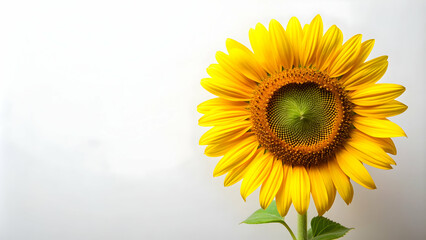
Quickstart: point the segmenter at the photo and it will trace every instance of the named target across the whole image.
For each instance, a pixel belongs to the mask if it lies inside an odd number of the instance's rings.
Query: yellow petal
[[[357,159],[362,162],[376,168],[388,170],[393,168],[390,165],[390,164],[383,162],[369,156],[364,152],[362,152],[350,144],[349,144],[345,146],[345,148],[346,150]],[[382,150],[385,155],[386,153]]]
[[[275,197],[282,183],[283,177],[283,165],[281,160],[274,160],[274,161],[271,172],[262,185],[260,192],[259,198],[261,207],[264,209],[266,209]]]
[[[293,204],[297,212],[302,215],[305,214],[309,206],[310,198],[310,185],[309,176],[304,166],[294,166],[293,169],[292,176],[292,180],[291,193]]]
[[[226,46],[228,53],[231,52],[232,49],[239,49],[247,53],[248,54],[252,54],[252,53],[247,47],[235,40],[229,38],[227,39],[226,40]]]
[[[355,91],[350,94],[351,100],[354,104],[364,106],[371,106],[383,104],[389,102],[393,100],[399,96],[405,91],[405,87],[398,84],[386,84],[379,84],[369,85],[370,86]]]
[[[366,188],[371,189],[376,189],[375,183],[368,172],[359,160],[356,158],[346,150],[344,149],[340,149],[340,151],[338,151],[336,155],[336,159],[339,165],[343,172],[356,182]]]
[[[267,74],[252,53],[248,53],[238,48],[235,48],[230,50],[230,55],[229,55],[234,63],[239,72],[240,72],[246,77],[253,80],[253,81],[260,82],[267,77]]]
[[[247,197],[263,183],[268,176],[271,170],[272,166],[274,160],[272,155],[269,153],[263,153],[263,151],[259,151],[259,154],[255,156],[255,160],[253,162],[250,166],[250,168],[246,174],[241,185],[240,192],[242,197],[245,201]]]
[[[214,98],[206,101],[202,103],[197,106],[197,111],[204,114],[211,111],[220,111],[239,110],[243,110],[247,108],[248,107],[248,103],[243,101],[232,101],[221,98]]]
[[[219,144],[223,142],[227,142],[236,139],[240,137],[250,129],[252,125],[250,121],[244,121],[236,123],[235,123],[224,126],[216,126],[211,129],[205,133],[203,135],[199,140],[199,144],[202,145]]]
[[[256,83],[252,80],[248,78],[242,73],[238,71],[238,69],[233,61],[230,56],[220,51],[219,50],[216,54],[216,59],[221,68],[228,74],[229,78],[231,78],[241,83],[250,87],[255,87]]]
[[[382,148],[380,143],[377,138],[371,137],[355,129],[351,133],[351,138],[346,142],[351,146],[357,150],[365,154],[367,158],[373,159],[378,162],[386,163],[387,164],[396,165],[395,161],[388,155],[386,153]],[[393,142],[391,142],[392,146],[394,147]]]
[[[317,49],[322,37],[323,33],[323,25],[322,20],[320,15],[317,15],[311,22],[307,27],[305,34],[304,34],[300,50],[300,64],[303,66],[308,66],[315,60],[316,50]]]
[[[371,106],[355,106],[353,110],[358,114],[361,115],[368,117],[379,118],[384,118],[394,116],[402,113],[407,109],[406,105],[396,100],[392,100],[392,101],[385,103],[381,105]]]
[[[278,56],[278,60],[281,66],[282,66],[286,69],[291,69],[293,64],[293,50],[291,44],[291,42],[281,24],[277,21],[273,19],[273,20],[270,21],[269,28],[270,37],[274,47],[274,51],[276,51],[276,55]]]
[[[303,37],[305,35],[309,26],[309,24],[305,24],[303,27],[302,31],[303,33]]]
[[[281,71],[281,67],[279,65],[279,61],[277,51],[274,51],[272,41],[270,38],[269,32],[267,30],[262,24],[258,23],[254,29],[250,29],[249,33],[249,37],[252,48],[255,56],[258,61],[267,72],[271,74],[277,72]]]
[[[329,204],[327,189],[324,182],[323,178],[318,167],[312,167],[308,170],[308,174],[310,179],[310,186],[312,195],[317,211],[320,216],[324,214]]]
[[[397,151],[394,143],[392,139],[390,138],[378,138],[370,137],[373,138],[376,140],[377,140],[377,144],[380,145],[380,146],[384,151],[393,155],[396,155],[397,153]]]
[[[206,156],[213,157],[218,157],[222,156],[231,149],[232,149],[233,145],[221,144],[219,145],[208,145],[205,150],[204,152]]]
[[[289,21],[286,30],[287,35],[292,45],[292,49],[294,50],[293,54],[294,58],[293,65],[296,67],[300,66],[299,65],[299,57],[301,45],[301,43],[303,39],[303,32],[299,21],[296,17],[292,17]]]
[[[335,25],[334,25],[328,29],[324,36],[321,40],[321,42],[316,53],[316,59],[315,64],[320,71],[322,71],[326,70],[332,61],[332,57],[335,56],[336,51],[341,47],[343,40],[343,35],[339,28]]]
[[[253,89],[257,86],[255,82],[243,77],[244,78],[239,77],[237,78],[235,77],[227,71],[221,65],[217,64],[211,64],[207,69],[207,73],[214,79],[222,79],[226,81],[231,82],[237,85],[241,85],[244,88]]]
[[[381,138],[385,138],[407,136],[404,131],[401,127],[385,118],[381,119],[370,118],[368,117],[356,116],[354,120],[353,125],[359,130],[373,137]]]
[[[248,88],[225,79],[214,78],[216,79],[209,78],[205,78],[201,80],[201,84],[203,88],[215,95],[232,101],[250,101],[252,96],[253,89]]]
[[[361,42],[362,35],[359,34],[354,36],[344,43],[344,45],[342,46],[331,64],[330,64],[328,72],[330,77],[338,77],[348,72],[353,66],[353,64],[359,54],[360,50]]]
[[[330,209],[334,202],[336,194],[336,189],[333,182],[331,175],[329,171],[328,165],[325,165],[325,164],[319,167],[318,167],[322,177],[324,184],[326,188],[328,199],[328,203],[326,209],[327,212]]]
[[[334,159],[328,162],[328,164],[329,172],[336,188],[342,198],[345,202],[348,206],[351,202],[353,198],[354,190],[353,192],[353,187],[348,176],[342,171],[337,162],[336,159]]]
[[[252,164],[253,158],[251,158],[251,159],[245,162],[241,165],[240,166],[233,169],[226,175],[224,182],[224,186],[227,187],[232,185],[238,182],[243,178],[250,167],[251,162]]]
[[[277,192],[276,199],[277,209],[281,216],[285,216],[287,214],[290,207],[292,201],[291,198],[291,188],[292,168],[291,166],[283,165],[283,181],[281,184],[279,191]]]
[[[209,145],[207,146],[204,152],[205,154],[206,155],[210,157],[219,157],[224,155],[234,147],[234,146],[242,141],[247,138],[253,135],[253,133],[249,132],[236,139],[230,141],[224,142],[219,143],[221,144]]]
[[[254,155],[258,148],[259,144],[255,136],[250,136],[234,146],[231,150],[227,152],[224,156],[218,163],[215,168],[213,172],[214,177],[220,176],[224,174],[250,160]]]
[[[344,84],[346,90],[354,90],[365,87],[368,85],[376,83],[385,73],[387,69],[388,65],[387,56],[382,56],[369,61],[362,64],[357,68],[349,74],[345,75],[341,80]]]
[[[246,133],[248,134],[245,134],[239,138],[236,139],[225,143],[213,145],[208,145],[205,150],[204,152],[206,156],[213,157],[219,157],[224,155],[229,151],[238,143],[243,139],[244,139],[251,135],[251,134]]]
[[[370,53],[373,48],[375,41],[374,39],[370,39],[363,42],[362,42],[359,54],[353,64],[354,68],[356,68],[366,60]],[[350,72],[351,72],[354,70],[352,69]]]
[[[360,135],[363,139],[367,139],[367,140],[372,142],[376,144],[381,147],[384,151],[391,154],[396,155],[397,151],[395,145],[392,140],[391,138],[378,138],[370,136],[362,132],[357,129],[353,129],[351,134],[353,135],[354,134]]]
[[[201,126],[215,126],[224,125],[237,122],[242,121],[250,117],[250,113],[247,111],[242,110],[244,111],[230,110],[232,111],[224,111],[218,112],[220,111],[208,113],[199,119],[198,124]]]

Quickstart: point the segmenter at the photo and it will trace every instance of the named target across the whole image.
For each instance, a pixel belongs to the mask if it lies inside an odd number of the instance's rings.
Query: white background
[[[326,28],[337,23],[346,38],[362,32],[364,41],[373,37],[377,41],[370,57],[389,55],[389,68],[381,82],[400,83],[408,89],[399,99],[410,107],[404,114],[391,119],[405,129],[409,137],[395,139],[399,152],[395,159],[399,165],[389,171],[368,168],[379,188],[373,192],[356,185],[353,203],[347,207],[338,195],[332,209],[324,215],[354,229],[344,239],[425,239],[426,203],[425,129],[426,3],[419,1],[337,1],[333,2],[269,1],[213,1],[209,2],[181,0],[177,1],[1,1],[0,9],[0,239],[10,240],[51,239],[290,239],[282,225],[241,225],[237,224],[259,207],[257,190],[245,204],[239,195],[239,184],[229,188],[223,188],[223,177],[213,178],[212,172],[218,159],[203,156],[204,147],[198,145],[198,138],[208,129],[197,126],[199,115],[195,106],[212,97],[199,84],[201,78],[207,77],[205,70],[210,63],[215,63],[214,55],[217,50],[225,50],[225,39],[229,37],[248,44],[248,30],[258,22],[266,24],[273,18],[286,25],[291,16],[297,16],[302,24],[309,23],[317,13],[321,14]],[[286,219],[294,227],[296,213],[292,207]],[[308,218],[316,214],[312,201]]]

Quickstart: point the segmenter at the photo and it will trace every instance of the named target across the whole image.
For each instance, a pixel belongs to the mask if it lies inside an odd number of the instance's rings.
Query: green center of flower
[[[315,144],[320,141],[327,139],[332,131],[337,113],[333,94],[317,84],[311,82],[299,84],[295,83],[284,85],[272,95],[266,111],[269,124],[277,136],[281,139],[294,146],[304,145],[307,146]]]
[[[334,151],[340,148],[349,136],[351,130],[352,114],[352,105],[348,98],[347,93],[336,78],[330,78],[327,74],[308,68],[292,68],[269,76],[258,85],[250,102],[251,120],[253,124],[252,130],[256,135],[261,146],[272,153],[276,158],[289,165],[299,165],[307,167],[325,163],[335,155]]]

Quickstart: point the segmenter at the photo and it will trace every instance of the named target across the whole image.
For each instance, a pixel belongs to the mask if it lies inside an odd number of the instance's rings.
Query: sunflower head
[[[374,45],[374,40],[362,41],[362,35],[355,35],[344,43],[341,31],[334,25],[323,34],[322,18],[318,15],[302,29],[298,20],[292,17],[285,30],[275,19],[270,22],[268,31],[261,23],[248,32],[252,50],[229,38],[226,43],[228,54],[221,52],[216,53],[217,64],[213,64],[206,70],[211,77],[200,81],[204,88],[218,97],[198,105],[198,111],[205,115],[199,119],[199,125],[213,127],[200,138],[200,145],[208,145],[204,154],[213,157],[223,156],[214,170],[214,177],[226,174],[225,187],[242,180],[241,194],[244,199],[260,186],[260,204],[265,209],[275,197],[279,213],[284,217],[292,203],[301,215],[307,212],[311,194],[320,215],[331,208],[337,191],[348,205],[352,201],[353,191],[350,179],[369,189],[377,188],[363,164],[390,170],[395,163],[388,154],[397,154],[391,137],[405,136],[404,130],[386,118],[405,112],[407,107],[395,99],[404,92],[405,87],[395,84],[376,83],[384,74],[388,66],[387,55],[366,61]]]

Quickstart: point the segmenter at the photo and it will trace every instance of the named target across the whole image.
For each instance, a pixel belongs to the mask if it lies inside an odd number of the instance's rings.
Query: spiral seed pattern
[[[330,78],[325,74],[309,68],[293,68],[270,76],[259,84],[250,103],[250,108],[252,116],[253,128],[261,145],[271,152],[284,163],[293,165],[314,166],[325,163],[333,156],[335,152],[349,136],[349,132],[352,128],[352,104],[349,100],[346,92],[336,78]]]

